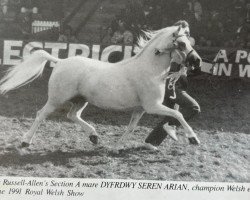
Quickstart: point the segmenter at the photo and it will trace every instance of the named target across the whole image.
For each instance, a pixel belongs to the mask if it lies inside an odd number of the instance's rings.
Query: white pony
[[[200,143],[196,135],[192,129],[187,123],[180,112],[169,108],[162,104],[165,92],[165,81],[168,75],[170,60],[176,52],[180,52],[185,55],[184,61],[191,63],[197,67],[200,67],[201,59],[192,47],[188,38],[189,34],[189,28],[180,25],[164,28],[156,32],[148,34],[149,40],[140,40],[143,47],[137,55],[129,59],[113,64],[78,56],[63,59],[55,58],[43,50],[37,50],[26,60],[10,69],[0,82],[0,92],[4,94],[9,91],[15,89],[32,81],[42,74],[46,62],[51,60],[55,65],[48,84],[48,98],[47,102],[42,109],[38,111],[35,121],[29,131],[23,136],[22,140],[21,147],[28,147],[40,123],[51,113],[58,107],[67,101],[69,101],[73,104],[67,116],[67,117],[80,125],[89,135],[90,141],[97,145],[98,142],[98,135],[94,127],[89,124],[81,118],[81,113],[87,105],[89,103],[101,108],[119,110],[132,109],[133,113],[126,133],[121,137],[120,142],[123,141],[124,136],[133,131],[144,112],[152,114],[165,115],[171,116],[177,119],[184,128],[191,144],[198,144]]]

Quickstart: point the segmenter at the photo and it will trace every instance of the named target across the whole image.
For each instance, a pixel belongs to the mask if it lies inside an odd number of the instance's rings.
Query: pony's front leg
[[[132,114],[131,119],[126,131],[121,137],[118,141],[117,145],[116,145],[117,147],[122,146],[124,142],[127,138],[130,133],[134,133],[133,132],[137,125],[139,121],[145,112],[142,108],[137,108],[139,109],[135,109]]]
[[[144,106],[145,111],[148,113],[152,114],[156,114],[170,116],[175,118],[179,121],[186,131],[186,135],[188,138],[190,143],[193,144],[198,145],[200,142],[193,130],[188,124],[181,113],[178,111],[167,107],[159,103],[159,104],[152,105],[148,105]]]

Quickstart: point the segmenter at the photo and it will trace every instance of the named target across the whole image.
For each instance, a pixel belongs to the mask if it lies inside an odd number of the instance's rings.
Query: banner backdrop
[[[132,56],[133,47],[131,46],[114,45],[96,44],[81,44],[69,43],[47,42],[32,41],[10,40],[1,40],[0,42],[1,46],[0,51],[0,64],[10,66],[18,64],[22,59],[24,59],[31,54],[32,49],[36,48],[40,48],[44,49],[56,57],[65,58],[77,55],[88,57],[95,59],[101,60],[107,62],[110,54],[115,51],[119,51],[123,53],[124,59],[128,58]],[[227,49],[209,48],[203,47],[205,48],[197,48],[198,53],[202,56],[203,60],[202,67],[202,71],[208,73],[218,76],[223,76],[243,78],[250,78],[250,50]]]

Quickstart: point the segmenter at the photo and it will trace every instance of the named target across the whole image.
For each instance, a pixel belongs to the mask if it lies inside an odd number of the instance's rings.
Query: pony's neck
[[[165,31],[161,33],[160,33],[150,40],[148,43],[135,57],[136,60],[141,63],[145,63],[145,66],[143,66],[144,70],[146,67],[149,71],[150,70],[156,74],[156,75],[161,74],[165,71],[166,71],[170,64],[170,58],[171,60],[170,53],[165,53],[161,55],[155,55],[155,50],[158,45],[163,41],[166,41],[166,39],[162,39],[167,37]],[[171,42],[171,40],[168,41]],[[170,32],[169,35],[170,37]]]

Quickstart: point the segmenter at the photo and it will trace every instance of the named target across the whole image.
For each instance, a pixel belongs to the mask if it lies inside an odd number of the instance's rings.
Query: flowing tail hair
[[[31,82],[35,79],[39,77],[43,72],[45,65],[47,61],[51,61],[55,63],[57,63],[60,59],[54,57],[50,55],[50,54],[43,50],[37,50],[31,54],[31,56],[26,59],[19,64],[12,67],[8,70],[6,74],[0,81],[0,93],[4,94],[11,90],[16,89]]]

